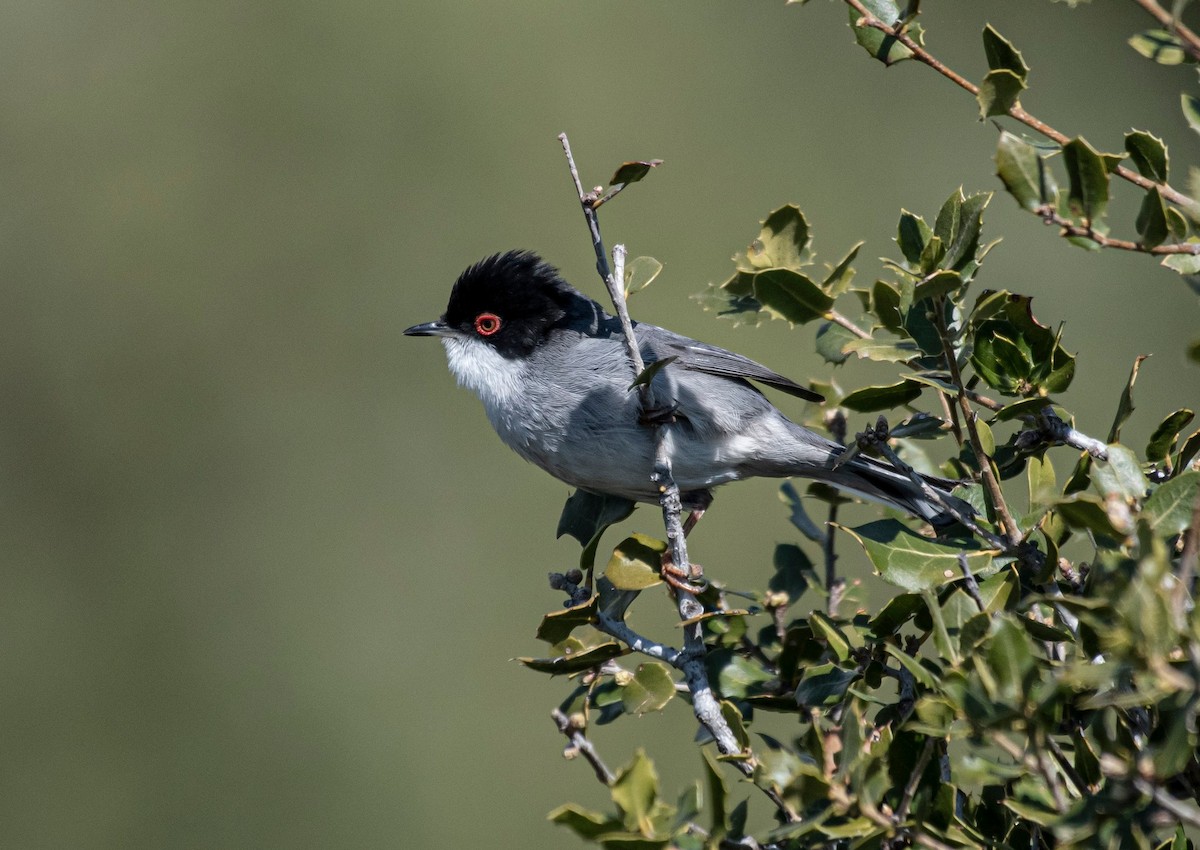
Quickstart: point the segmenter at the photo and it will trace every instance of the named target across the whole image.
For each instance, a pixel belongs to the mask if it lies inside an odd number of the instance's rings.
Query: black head
[[[562,279],[556,269],[531,252],[511,251],[486,258],[465,270],[455,282],[446,311],[439,322],[407,329],[414,335],[441,333],[473,337],[484,341],[505,357],[525,357],[545,340],[549,332],[589,301]]]

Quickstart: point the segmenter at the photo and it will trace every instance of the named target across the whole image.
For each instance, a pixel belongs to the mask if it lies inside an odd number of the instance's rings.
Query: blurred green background
[[[604,808],[604,795],[584,764],[564,762],[548,712],[568,689],[510,661],[543,650],[532,637],[541,614],[561,604],[544,575],[575,562],[577,545],[552,535],[566,489],[500,446],[474,397],[454,387],[438,344],[401,337],[403,327],[439,316],[456,273],[482,255],[512,247],[536,248],[597,297],[591,250],[554,135],[569,132],[587,184],[603,182],[622,159],[661,157],[667,164],[604,211],[605,236],[665,262],[664,275],[632,304],[635,316],[734,348],[801,379],[831,373],[812,352],[812,328],[732,329],[687,297],[723,277],[770,209],[796,201],[813,222],[819,259],[833,262],[864,237],[860,276],[876,275],[902,206],[931,217],[952,189],[999,189],[991,161],[996,135],[969,97],[912,63],[886,71],[853,45],[842,4],[569,2],[113,2],[96,3],[6,2],[0,37],[0,231],[5,281],[0,323],[0,552],[0,847],[13,848],[578,847],[543,815],[566,799]],[[1067,320],[1066,347],[1079,352],[1080,372],[1067,399],[1083,429],[1103,437],[1133,356],[1149,352],[1127,436],[1137,448],[1165,412],[1200,401],[1200,369],[1183,361],[1184,342],[1200,333],[1196,300],[1178,277],[1144,258],[1075,250],[999,195],[988,210],[985,236],[1005,238],[989,259],[980,284],[1030,293],[1043,322]],[[1113,151],[1131,126],[1150,129],[1169,141],[1177,184],[1200,152],[1177,107],[1194,74],[1142,61],[1124,42],[1152,22],[1128,2],[1070,8],[1041,0],[926,2],[930,48],[976,80],[986,69],[978,33],[988,19],[1021,48],[1033,71],[1025,106],[1060,128]],[[734,587],[763,584],[775,542],[796,539],[770,480],[728,488],[693,540],[693,555]],[[646,742],[673,795],[698,764],[686,707],[604,729],[598,743],[613,766]],[[1114,232],[1130,234],[1138,196],[1120,185]],[[662,637],[674,639],[662,597],[639,602],[639,625],[663,608]],[[843,568],[881,593],[847,540]],[[838,378],[847,384],[879,376],[849,364]],[[655,531],[657,512],[639,510],[629,526]]]

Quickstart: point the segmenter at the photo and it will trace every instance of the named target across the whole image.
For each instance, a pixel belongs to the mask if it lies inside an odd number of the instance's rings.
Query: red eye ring
[[[493,335],[501,329],[502,323],[500,317],[493,313],[485,312],[477,316],[474,323],[474,327],[477,333],[485,337]]]

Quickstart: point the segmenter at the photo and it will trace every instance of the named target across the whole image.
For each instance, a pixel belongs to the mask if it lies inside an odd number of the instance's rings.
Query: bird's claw
[[[654,427],[673,423],[678,409],[678,404],[673,404],[665,407],[650,409],[643,409],[639,415],[639,424],[648,427]]]

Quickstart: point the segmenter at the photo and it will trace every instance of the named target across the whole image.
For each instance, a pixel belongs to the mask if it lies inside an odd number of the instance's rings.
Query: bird
[[[405,328],[404,335],[440,337],[456,382],[477,394],[497,435],[520,456],[570,486],[593,494],[658,504],[661,491],[653,479],[656,434],[645,422],[638,393],[631,391],[633,373],[620,320],[564,280],[556,268],[531,251],[508,251],[487,257],[468,267],[454,282],[446,309],[439,319]],[[670,413],[665,446],[684,509],[690,510],[688,529],[712,502],[714,487],[751,477],[812,479],[925,520],[940,530],[956,522],[948,504],[961,514],[974,514],[969,504],[949,493],[958,482],[922,475],[925,489],[893,466],[859,452],[844,460],[844,446],[788,419],[755,384],[818,403],[823,396],[746,357],[648,323],[633,322],[634,335],[646,366],[671,358],[650,380],[654,399]]]

